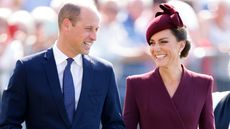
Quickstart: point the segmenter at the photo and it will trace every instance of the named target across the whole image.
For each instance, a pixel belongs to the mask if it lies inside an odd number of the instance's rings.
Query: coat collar
[[[82,113],[85,112],[85,107],[89,106],[87,105],[88,101],[87,102],[88,96],[88,95],[91,85],[92,87],[92,82],[93,78],[94,70],[92,63],[92,61],[90,57],[86,55],[82,55],[83,63],[83,74],[82,85],[82,89],[81,91],[79,100],[77,108],[75,112],[74,117],[73,126],[71,127],[75,127],[79,124],[78,122],[80,118]]]
[[[44,66],[46,74],[48,81],[49,84],[48,85],[50,89],[51,93],[52,96],[57,108],[59,113],[61,116],[67,127],[70,127],[71,125],[68,119],[64,104],[63,96],[61,91],[61,87],[59,81],[57,70],[57,69],[53,53],[53,49],[51,48],[45,52],[44,57],[45,61],[44,62]]]
[[[80,117],[82,112],[84,112],[84,107],[87,106],[85,101],[87,98],[87,94],[92,84],[90,80],[92,80],[93,76],[92,78],[93,72],[94,70],[92,66],[92,62],[90,57],[86,55],[82,55],[83,72],[82,87],[80,96],[78,106],[75,112],[74,116],[74,120],[72,126],[68,119],[64,104],[63,96],[61,91],[61,87],[59,81],[57,70],[52,47],[45,52],[44,57],[45,61],[44,62],[44,66],[48,80],[49,85],[51,93],[52,96],[56,104],[58,111],[61,116],[67,127],[76,126],[76,124]]]

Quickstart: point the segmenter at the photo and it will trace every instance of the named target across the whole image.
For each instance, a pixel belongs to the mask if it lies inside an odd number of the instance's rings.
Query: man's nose
[[[93,41],[95,41],[97,37],[97,32],[95,31],[93,32],[91,32],[90,37]]]

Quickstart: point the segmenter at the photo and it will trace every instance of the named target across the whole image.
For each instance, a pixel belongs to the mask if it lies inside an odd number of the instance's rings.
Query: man
[[[2,109],[0,117],[0,129],[20,129],[22,121],[25,121],[27,129],[99,129],[100,123],[103,129],[124,129],[124,124],[121,117],[121,111],[119,99],[113,71],[111,64],[104,60],[88,56],[89,51],[91,46],[96,39],[96,33],[99,27],[99,16],[96,8],[89,5],[77,3],[66,3],[60,10],[58,15],[59,35],[57,40],[53,47],[47,50],[25,58],[17,62],[15,70],[10,80],[7,90],[4,91]]]
[[[230,129],[230,91],[225,91],[223,92],[217,92],[213,93],[213,97],[214,107],[213,106],[214,110],[215,120],[216,129]]]

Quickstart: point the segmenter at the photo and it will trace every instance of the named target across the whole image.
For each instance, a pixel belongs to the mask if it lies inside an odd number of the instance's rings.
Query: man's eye
[[[87,30],[92,30],[92,28],[84,28]]]

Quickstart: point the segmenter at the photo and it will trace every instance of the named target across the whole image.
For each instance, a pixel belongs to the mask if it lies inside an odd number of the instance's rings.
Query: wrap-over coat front
[[[165,86],[159,73],[159,68],[147,73],[140,75],[135,75],[127,77],[127,86],[125,103],[123,115],[124,115],[124,120],[126,125],[126,129],[137,129],[137,126],[139,123],[140,129],[197,129],[199,126],[199,129],[215,129],[214,120],[213,110],[212,105],[212,96],[213,79],[211,76],[197,73],[191,71],[182,66],[183,70],[181,80],[177,89],[173,96],[171,98]]]

